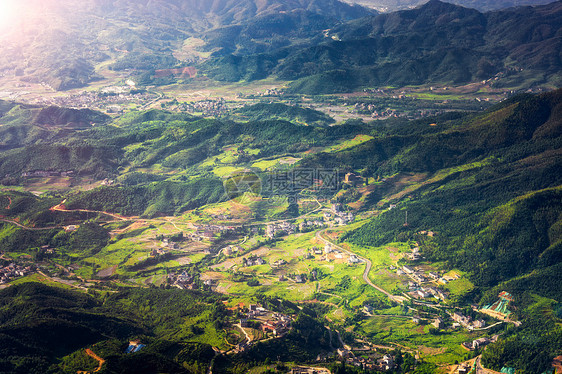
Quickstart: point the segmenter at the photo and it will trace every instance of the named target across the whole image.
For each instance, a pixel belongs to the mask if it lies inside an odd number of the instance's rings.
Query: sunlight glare
[[[0,29],[4,29],[11,26],[15,25],[19,17],[20,9],[21,5],[21,1],[15,0],[0,0]]]

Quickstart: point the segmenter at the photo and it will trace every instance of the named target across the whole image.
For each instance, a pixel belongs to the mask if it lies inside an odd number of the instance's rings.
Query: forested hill
[[[290,85],[290,91],[310,94],[353,91],[361,88],[385,85],[457,84],[490,79],[495,86],[528,87],[532,82],[559,85],[561,61],[558,52],[562,48],[560,35],[562,12],[562,2],[536,7],[523,7],[485,13],[435,0],[433,0],[415,9],[361,18],[344,24],[337,25],[316,38],[317,45],[282,49],[277,52],[242,56],[238,59],[226,58],[208,61],[206,70],[210,76],[227,80],[236,80],[253,76],[262,77],[272,75],[287,80],[297,80]]]
[[[472,280],[484,290],[501,284],[503,288],[518,290],[529,286],[528,291],[547,297],[561,300],[562,237],[559,229],[562,222],[562,176],[559,171],[562,166],[562,118],[559,113],[562,106],[562,90],[536,96],[519,96],[505,102],[483,114],[436,122],[432,127],[425,120],[401,129],[389,129],[388,133],[356,148],[332,155],[320,154],[302,161],[307,166],[364,168],[362,173],[380,178],[394,174],[393,181],[399,180],[401,175],[420,178],[408,188],[408,198],[400,203],[399,209],[385,211],[360,228],[348,234],[345,240],[365,246],[376,246],[395,241],[415,240],[420,242],[425,256],[434,261],[447,261],[449,266],[459,268],[471,274]],[[372,197],[373,204],[392,203],[394,200],[379,200],[392,195],[392,182],[380,180],[375,187]],[[439,233],[433,238],[417,233],[429,230]],[[494,297],[497,292],[493,291],[483,297]],[[407,209],[408,225],[403,225]]]

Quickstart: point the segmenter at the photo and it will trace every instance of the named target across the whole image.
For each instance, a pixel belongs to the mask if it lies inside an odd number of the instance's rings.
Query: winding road
[[[106,361],[94,353],[91,349],[86,349],[85,352],[87,355],[91,357],[97,361],[99,365],[93,372],[98,372],[101,370],[102,366],[105,362]],[[76,373],[81,374],[90,374],[91,372],[87,371],[79,371]]]
[[[366,263],[366,266],[362,276],[364,281],[370,286],[380,292],[386,295],[390,299],[395,302],[399,303],[403,303],[406,299],[405,297],[393,295],[387,291],[380,287],[374,284],[369,278],[369,274],[371,270],[372,266],[372,262],[367,258],[358,255],[338,245],[323,237],[322,234],[328,229],[324,229],[316,232],[316,238],[326,244],[329,244],[333,247],[337,248],[342,251],[350,255],[355,255],[357,258]]]

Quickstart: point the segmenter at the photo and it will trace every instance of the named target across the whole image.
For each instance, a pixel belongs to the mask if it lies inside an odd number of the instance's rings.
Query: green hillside
[[[180,325],[188,326],[197,324],[218,334],[223,334],[213,322],[226,313],[215,295],[185,292],[178,290],[123,290],[111,294],[90,296],[79,292],[49,287],[34,282],[1,290],[0,323],[1,354],[0,364],[3,372],[54,373],[64,373],[84,369],[83,349],[89,347],[107,359],[105,372],[120,372],[137,367],[140,372],[152,372],[156,370],[179,373],[203,373],[214,354],[209,344],[189,342],[199,340],[196,334],[187,329],[179,336],[177,330]],[[129,339],[139,338],[148,347],[132,359],[124,354]],[[190,363],[190,368],[181,365],[184,361]]]
[[[232,311],[224,325],[220,323],[227,314],[222,299],[250,302],[280,297],[309,302],[310,307],[290,303],[294,328],[282,338],[266,340],[242,352],[218,356],[212,365],[222,372],[239,373],[277,361],[313,362],[318,355],[331,351],[336,337],[323,327],[329,322],[352,345],[357,337],[381,344],[395,343],[447,349],[440,353],[424,355],[419,367],[443,364],[466,357],[460,342],[501,333],[500,341],[489,346],[482,359],[491,369],[507,363],[524,373],[543,372],[552,358],[560,352],[560,315],[562,184],[560,172],[562,141],[562,90],[535,95],[517,95],[481,113],[454,113],[413,121],[394,119],[365,123],[352,121],[331,126],[330,118],[314,110],[282,104],[259,104],[240,108],[227,119],[204,118],[162,110],[136,111],[111,119],[96,113],[2,103],[2,118],[16,140],[0,156],[5,191],[0,195],[0,244],[4,255],[19,263],[35,264],[41,272],[23,278],[22,282],[41,280],[65,288],[86,287],[90,296],[33,284],[13,285],[0,293],[0,336],[6,341],[1,363],[7,372],[73,372],[96,366],[82,351],[89,347],[105,359],[107,372],[127,372],[125,368],[146,368],[147,372],[205,373],[214,355],[210,346],[225,349],[244,339],[231,329],[241,316]],[[514,295],[512,317],[523,323],[519,326],[509,323],[480,331],[429,330],[430,326],[413,327],[411,308],[426,313],[425,306],[412,299],[399,306],[394,298],[407,292],[405,281],[388,271],[407,263],[407,252],[416,245],[424,257],[420,265],[444,273],[462,274],[461,279],[448,283],[452,298],[428,308],[461,308],[492,303],[503,290]],[[245,200],[238,194],[226,195],[224,182],[235,173],[266,179],[304,170],[339,171],[336,188],[320,190],[304,185],[291,189],[281,185]],[[375,270],[366,276],[390,294],[391,298],[362,282],[363,267],[341,259],[324,260],[310,249],[327,236],[351,251],[372,260]],[[320,226],[266,237],[267,221],[322,221],[336,201],[356,217],[353,222]],[[224,294],[170,289],[169,275],[185,272],[195,276],[192,288],[215,287]],[[127,340],[135,337],[147,342],[147,350],[136,356],[123,355]],[[256,253],[268,260],[260,265],[243,265]],[[361,176],[356,182],[343,183],[348,172]],[[370,317],[362,309],[367,302],[377,306]],[[94,127],[69,125],[86,121],[98,121]],[[221,253],[228,246],[235,247],[240,254]],[[56,346],[51,340],[68,336],[64,344]],[[295,274],[307,276],[304,282],[291,281]],[[224,232],[205,232],[214,225]],[[258,337],[265,337],[265,331],[252,331]]]

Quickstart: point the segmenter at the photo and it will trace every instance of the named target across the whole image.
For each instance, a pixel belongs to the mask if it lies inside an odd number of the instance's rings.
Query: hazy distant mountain
[[[141,69],[168,68],[182,65],[173,53],[182,48],[184,41],[190,37],[201,37],[206,31],[244,24],[250,20],[255,21],[266,20],[266,33],[271,33],[273,23],[291,27],[295,23],[297,29],[307,28],[307,33],[293,35],[308,38],[312,31],[332,26],[340,22],[372,14],[368,9],[334,0],[148,0],[141,1],[123,0],[95,0],[88,2],[73,0],[47,1],[42,2],[31,0],[24,9],[23,15],[10,26],[0,37],[0,68],[5,75],[20,76],[22,80],[47,83],[56,89],[65,89],[82,86],[97,78],[94,66],[105,61],[112,61],[115,69]],[[228,41],[220,32],[219,37]],[[282,33],[285,38],[293,36]]]
[[[298,80],[290,86],[293,91],[305,93],[319,93],[352,91],[359,88],[385,85],[456,84],[488,79],[493,79],[492,84],[515,87],[526,87],[539,83],[549,83],[556,86],[561,84],[561,59],[559,53],[562,48],[562,2],[538,7],[523,7],[485,13],[436,0],[432,0],[419,8],[357,19],[334,27],[315,39],[315,45],[303,48],[285,48],[274,53],[245,56],[218,58],[207,63],[208,73],[218,79],[235,80],[257,76],[275,75],[285,80]]]
[[[48,84],[58,90],[84,86],[99,78],[100,66],[132,75],[140,85],[175,83],[174,75],[158,76],[156,70],[194,66],[209,78],[222,81],[256,80],[272,76],[294,82],[290,90],[306,93],[340,92],[381,85],[432,84],[460,84],[477,80],[503,78],[497,85],[527,87],[541,82],[558,87],[562,81],[560,51],[562,47],[562,2],[536,7],[521,7],[485,13],[472,9],[433,0],[415,9],[382,14],[335,0],[142,0],[95,0],[83,2],[77,0],[37,1],[31,12],[14,23],[10,31],[0,38],[0,72],[9,78],[15,76],[24,81]]]
[[[449,2],[466,7],[473,8],[482,11],[498,10],[516,6],[539,5],[543,5],[553,2],[550,0],[450,0]],[[345,0],[350,3],[358,4],[376,9],[379,11],[386,12],[414,8],[427,2],[429,0]]]

